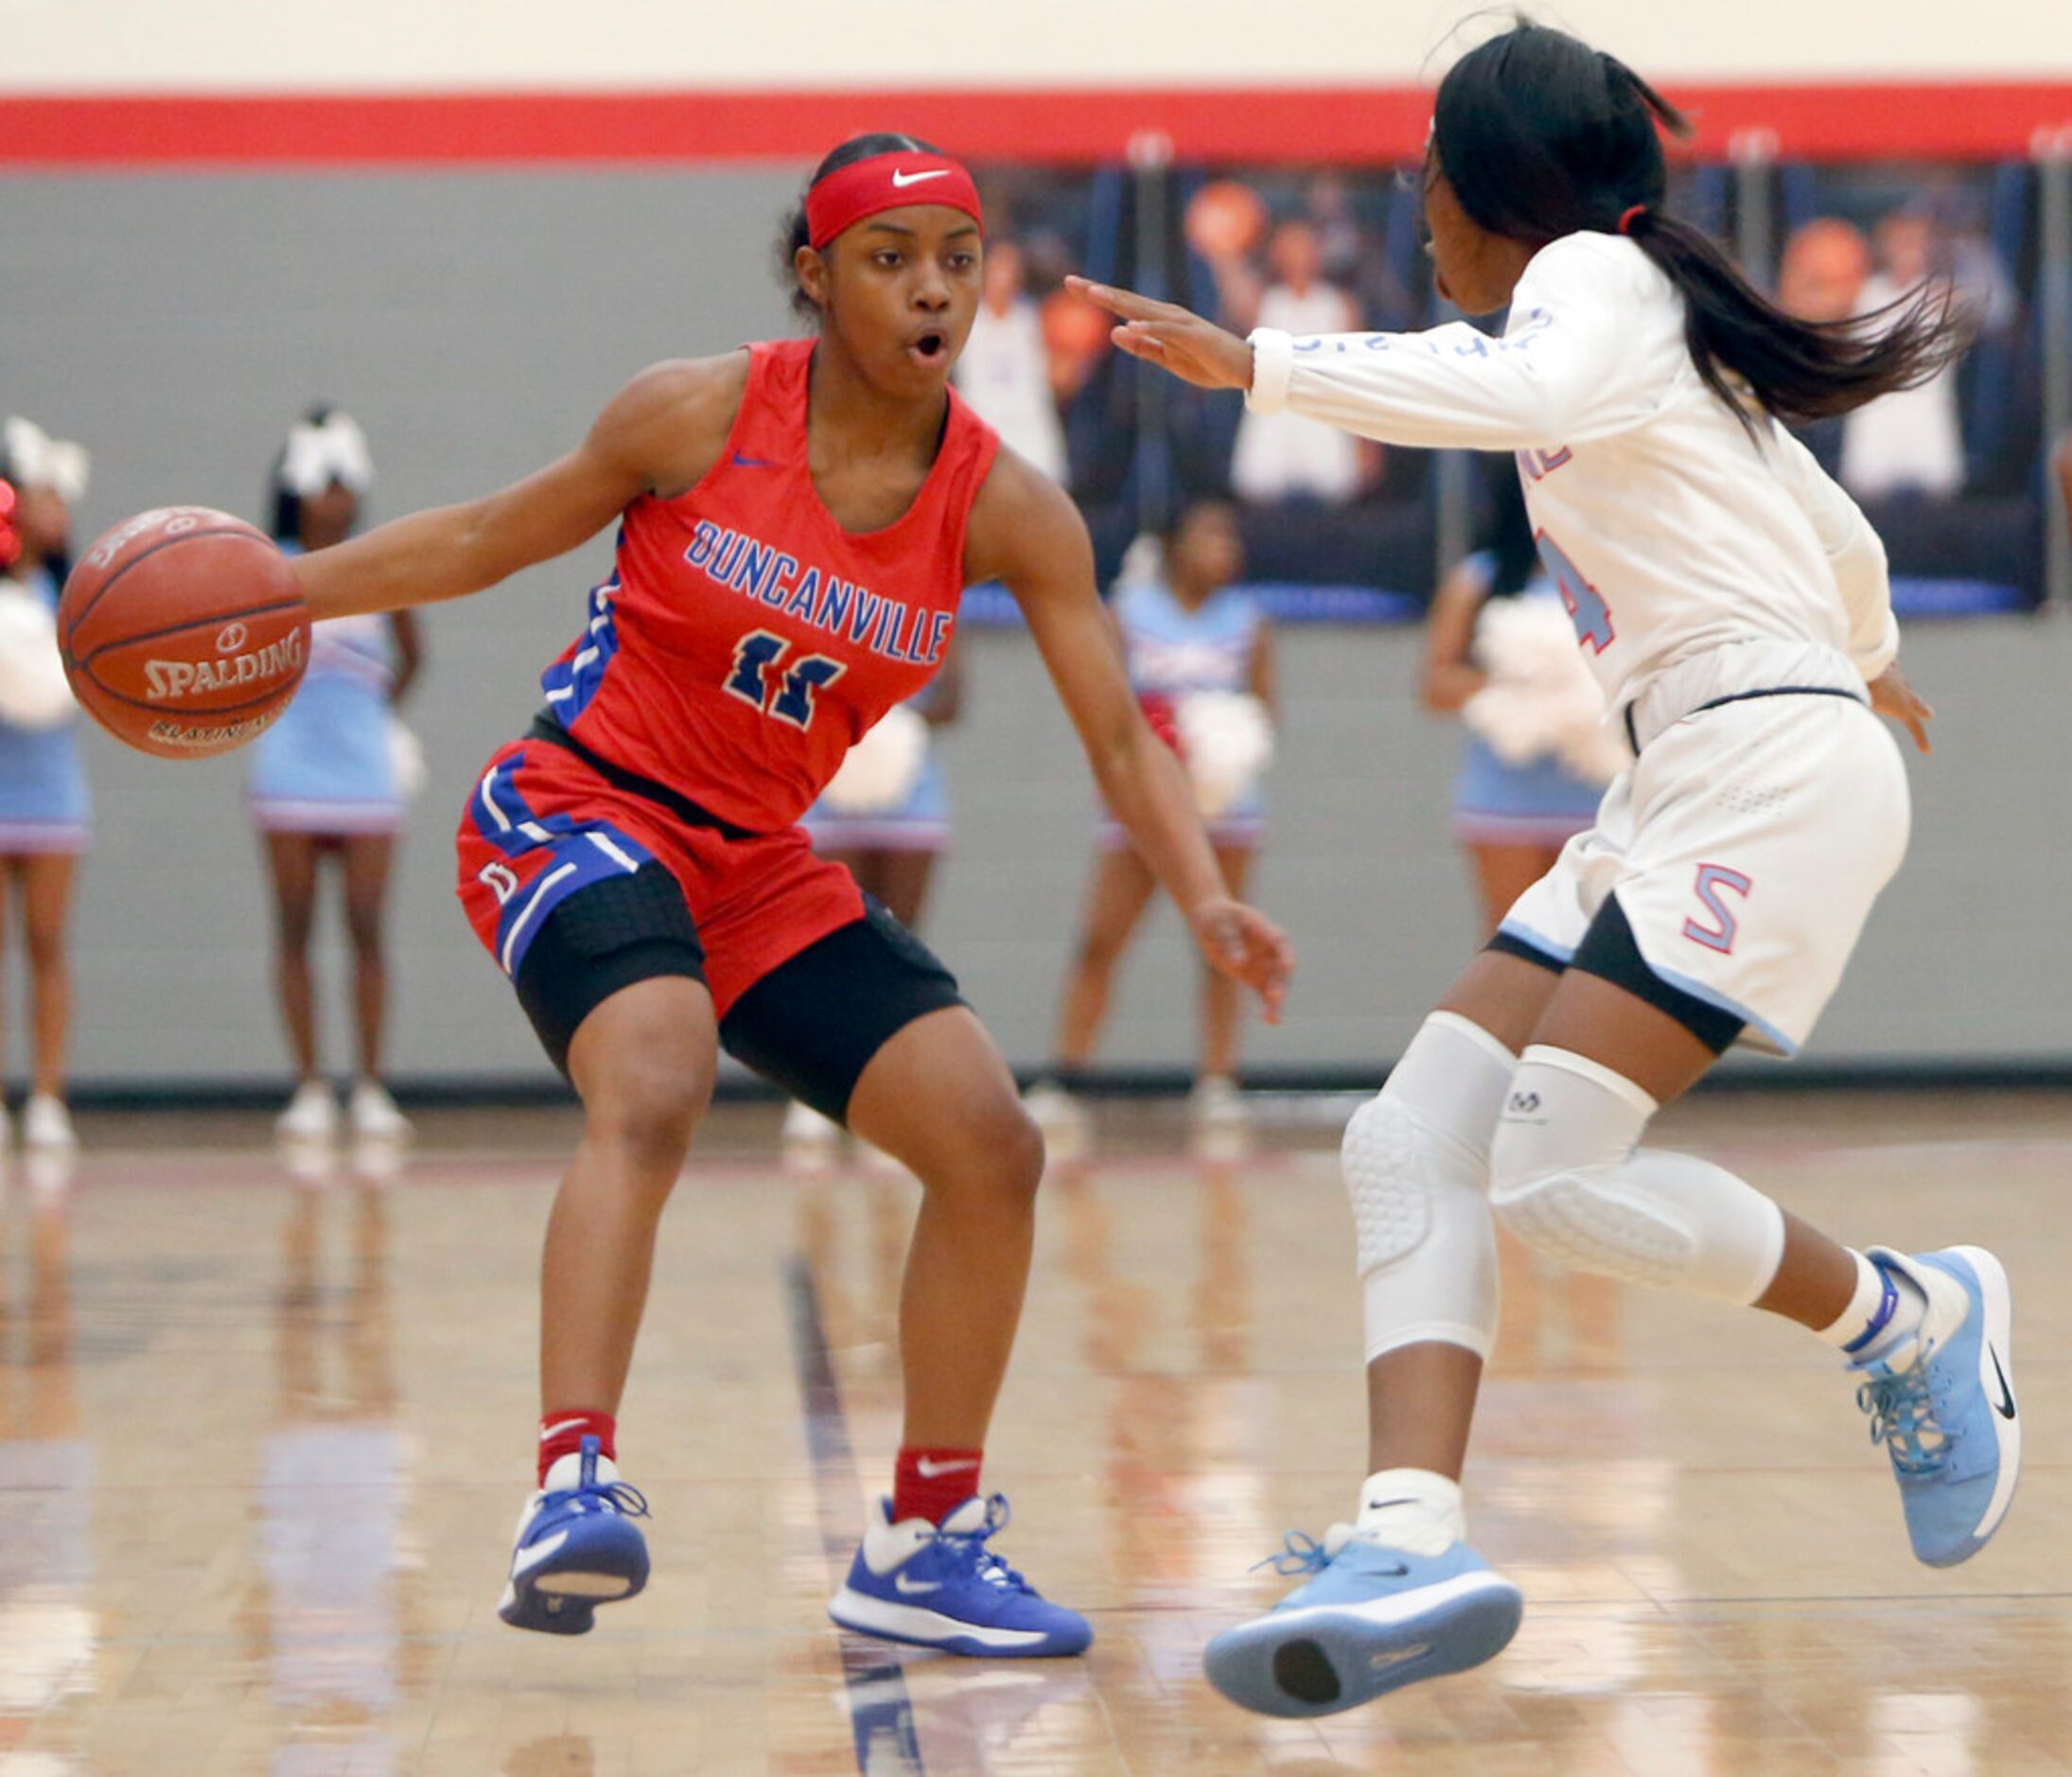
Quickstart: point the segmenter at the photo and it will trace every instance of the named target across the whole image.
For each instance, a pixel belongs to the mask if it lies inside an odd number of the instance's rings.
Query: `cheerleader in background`
[[[321,861],[334,859],[342,875],[346,925],[353,955],[358,1071],[348,1105],[354,1134],[376,1140],[400,1140],[409,1127],[381,1082],[387,986],[383,924],[392,860],[412,777],[422,769],[392,712],[420,669],[421,642],[413,611],[327,619],[315,625],[307,677],[292,704],[252,748],[251,806],[265,845],[276,912],[276,991],[298,1073],[298,1088],[278,1123],[284,1137],[317,1142],[330,1137],[338,1116],[330,1085],[320,1071],[309,948]],[[374,475],[364,435],[350,416],[320,405],[291,430],[271,478],[272,534],[290,555],[341,543],[355,528]]]
[[[817,853],[848,868],[865,893],[886,906],[907,930],[918,931],[937,863],[950,845],[951,809],[947,779],[932,743],[936,731],[960,719],[963,698],[962,648],[953,641],[936,677],[916,696],[891,710],[858,741],[802,822]],[[782,1137],[786,1147],[813,1153],[833,1148],[839,1141],[842,1127],[800,1101],[794,1100],[783,1123]]]
[[[76,1141],[64,1099],[72,991],[68,948],[68,922],[79,856],[88,841],[89,801],[72,719],[76,710],[57,650],[54,612],[68,570],[72,507],[85,493],[90,459],[81,445],[51,439],[26,419],[9,417],[0,431],[0,478],[13,489],[11,523],[0,518],[0,868],[20,906],[28,976],[33,1082],[23,1117],[23,1140],[30,1149],[69,1150]]]
[[[1123,580],[1111,607],[1123,636],[1130,678],[1153,725],[1183,756],[1229,893],[1241,897],[1265,830],[1265,802],[1258,784],[1278,719],[1273,633],[1254,596],[1233,584],[1244,571],[1243,550],[1232,506],[1203,501],[1184,509],[1164,542],[1164,574]],[[1114,974],[1155,888],[1153,877],[1121,828],[1112,818],[1102,822],[1080,934],[1062,1001],[1050,1076],[1031,1088],[1026,1102],[1040,1125],[1064,1135],[1076,1132],[1084,1115],[1070,1088],[1090,1064],[1108,1009]],[[1200,1001],[1201,1048],[1192,1107],[1199,1122],[1241,1123],[1244,1110],[1234,1079],[1238,1048],[1239,1003],[1223,976],[1205,974]]]
[[[1455,566],[1440,585],[1430,609],[1420,683],[1421,701],[1432,713],[1461,713],[1468,730],[1452,801],[1452,833],[1472,862],[1481,904],[1481,936],[1491,937],[1512,903],[1551,869],[1567,839],[1592,825],[1606,784],[1624,767],[1627,754],[1605,718],[1604,698],[1580,658],[1572,623],[1538,558],[1533,530],[1513,475],[1497,477],[1494,515],[1483,548]]]

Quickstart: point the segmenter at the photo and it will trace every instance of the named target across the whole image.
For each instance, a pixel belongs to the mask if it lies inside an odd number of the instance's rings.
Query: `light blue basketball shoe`
[[[650,1570],[643,1534],[631,1519],[649,1515],[643,1495],[619,1479],[614,1464],[601,1456],[598,1437],[584,1436],[579,1452],[559,1457],[549,1470],[545,1487],[531,1498],[519,1523],[507,1587],[498,1609],[500,1619],[513,1627],[563,1635],[584,1634],[593,1627],[595,1605],[631,1597],[643,1589]]]
[[[829,1614],[837,1625],[859,1632],[969,1656],[1027,1658],[1078,1655],[1092,1643],[1092,1629],[1084,1616],[1044,1599],[1027,1580],[986,1544],[1010,1519],[1005,1496],[968,1499],[936,1525],[922,1517],[893,1522],[889,1499],[879,1501],[843,1587],[829,1603]]]
[[[1935,1567],[1956,1566],[1982,1549],[2003,1521],[2015,1492],[2021,1459],[2021,1424],[2011,1378],[2011,1297],[2006,1273],[1994,1256],[1981,1248],[1962,1246],[1910,1258],[1878,1246],[1867,1250],[1874,1264],[1908,1278],[1928,1302],[1921,1328],[1898,1346],[1851,1365],[1866,1378],[1857,1390],[1858,1404],[1870,1417],[1870,1438],[1886,1447],[1901,1494],[1909,1538],[1917,1559]]]
[[[1272,1562],[1280,1573],[1316,1575],[1268,1612],[1215,1637],[1203,1654],[1206,1675],[1220,1694],[1241,1706],[1268,1715],[1308,1717],[1339,1713],[1411,1683],[1466,1670],[1493,1658],[1513,1639],[1522,1615],[1522,1594],[1465,1542],[1455,1542],[1439,1556],[1425,1556],[1384,1546],[1342,1524],[1332,1527],[1322,1545],[1297,1530]]]

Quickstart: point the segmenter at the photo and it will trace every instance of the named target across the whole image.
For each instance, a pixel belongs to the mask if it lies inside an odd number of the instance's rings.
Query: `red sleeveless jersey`
[[[672,788],[732,823],[758,833],[789,827],[816,799],[851,748],[889,708],[917,693],[938,671],[950,641],[964,583],[963,561],[969,513],[995,456],[998,437],[952,391],[941,450],[909,510],[888,527],[859,535],[843,530],[822,503],[809,471],[806,432],[808,376],[815,341],[755,343],[743,399],[719,461],[692,490],[671,501],[643,496],[624,511],[613,574],[591,593],[588,629],[542,677],[550,711],[566,729],[607,761]]]

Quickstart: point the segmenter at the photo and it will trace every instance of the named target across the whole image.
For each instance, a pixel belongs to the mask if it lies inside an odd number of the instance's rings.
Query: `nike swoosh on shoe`
[[[1986,1346],[1999,1389],[1999,1399],[1993,1402],[1993,1410],[2004,1418],[2011,1420],[2017,1416],[2017,1409],[1996,1349],[1989,1343]]]

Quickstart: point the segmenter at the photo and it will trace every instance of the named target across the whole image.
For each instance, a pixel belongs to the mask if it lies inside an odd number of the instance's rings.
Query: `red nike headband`
[[[965,213],[983,228],[983,217],[975,185],[967,169],[953,158],[922,152],[893,152],[868,157],[834,170],[817,182],[807,193],[805,204],[810,244],[818,252],[855,222],[884,211],[914,204],[943,204]]]

